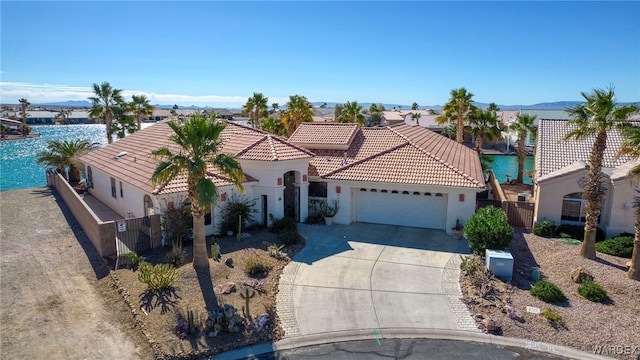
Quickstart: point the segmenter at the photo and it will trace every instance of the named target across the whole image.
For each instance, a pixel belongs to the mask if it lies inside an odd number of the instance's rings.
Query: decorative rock
[[[505,308],[506,311],[511,319],[520,322],[524,322],[524,319],[520,316],[517,314],[516,310],[511,307],[510,305],[506,305]]]
[[[233,268],[233,259],[231,258],[227,258],[225,261],[225,265],[229,267]]]
[[[236,288],[234,283],[232,282],[228,282],[223,284],[218,285],[215,287],[215,291],[224,295],[226,295],[236,291]]]
[[[491,333],[496,331],[499,328],[494,320],[490,318],[487,317],[482,320],[482,324],[484,327],[485,332]]]
[[[573,282],[580,284],[586,280],[591,281],[593,280],[593,276],[589,271],[584,268],[580,267],[579,267],[570,271],[570,275]]]

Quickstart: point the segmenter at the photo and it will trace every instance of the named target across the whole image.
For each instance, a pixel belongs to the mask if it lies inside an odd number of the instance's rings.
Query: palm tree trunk
[[[483,139],[483,135],[485,134],[481,133],[476,136],[475,143],[476,151],[479,153],[483,152],[482,151]]]
[[[631,263],[627,276],[631,279],[640,281],[640,197],[636,197],[634,206],[636,210],[635,234],[634,245],[632,254]]]
[[[137,130],[141,130],[141,119],[142,115],[140,114],[136,114],[137,126]]]
[[[587,184],[585,190],[585,198],[587,201],[585,208],[586,216],[584,238],[580,253],[581,256],[588,259],[595,259],[596,255],[595,242],[598,222],[600,215],[602,202],[605,191],[603,177],[601,170],[602,166],[604,152],[606,148],[607,135],[606,131],[600,131],[597,135],[591,153],[589,163],[590,167],[589,171]]]
[[[459,143],[463,143],[464,140],[463,135],[464,122],[462,121],[464,120],[462,110],[463,112],[463,108],[460,104],[458,111],[457,127],[456,132],[456,141]]]
[[[201,269],[209,268],[209,262],[207,254],[206,240],[204,228],[204,214],[199,210],[201,209],[196,209],[196,205],[192,203],[193,227],[193,267]]]
[[[68,179],[69,184],[76,184],[80,182],[80,172],[77,166],[69,166],[69,172],[68,170],[69,176],[69,181]]]
[[[105,120],[108,143],[110,145],[113,141],[112,130],[111,132],[112,116],[111,110],[108,106],[105,111]]]
[[[518,144],[518,164],[517,183],[522,184],[523,182],[523,177],[524,165],[525,157],[524,144],[526,133],[524,134],[520,134]]]

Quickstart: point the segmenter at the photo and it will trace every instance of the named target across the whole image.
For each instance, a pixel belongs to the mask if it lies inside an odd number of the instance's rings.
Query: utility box
[[[498,278],[504,281],[510,281],[512,277],[513,267],[513,258],[510,252],[505,250],[495,250],[485,249],[486,263],[486,268]]]

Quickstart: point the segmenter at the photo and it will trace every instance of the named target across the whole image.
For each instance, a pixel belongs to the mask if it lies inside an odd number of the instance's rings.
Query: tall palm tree
[[[77,140],[49,140],[47,144],[47,150],[37,154],[36,162],[44,165],[48,168],[53,168],[72,184],[80,182],[79,157],[99,147],[99,143],[91,143],[87,140],[75,139]],[[68,168],[68,177],[65,169]]]
[[[151,116],[154,110],[154,106],[150,104],[149,99],[144,95],[132,95],[132,101],[128,105],[128,109],[133,113],[136,120],[137,126],[137,130],[141,129],[142,118],[147,116]]]
[[[271,104],[271,106],[274,114],[275,113],[279,110],[279,104],[274,102],[274,103]]]
[[[100,84],[94,83],[93,86],[93,91],[95,96],[87,98],[92,102],[92,108],[89,114],[90,117],[96,118],[100,118],[104,117],[105,125],[106,123],[107,139],[110,145],[113,141],[113,136],[111,126],[113,119],[113,113],[110,107],[118,106],[124,102],[121,89],[114,89],[107,81]]]
[[[262,130],[276,135],[283,136],[283,137],[287,135],[287,129],[284,123],[279,119],[277,119],[271,116],[267,119],[262,121],[261,126]]]
[[[472,98],[474,95],[463,88],[451,90],[450,94],[451,96],[448,102],[442,107],[442,115],[436,118],[438,124],[452,123],[456,124],[456,140],[458,143],[462,143],[464,139],[464,126],[467,121],[469,116],[474,110]]]
[[[364,121],[365,119],[362,113],[363,107],[356,101],[351,102],[347,101],[342,110],[340,116],[336,120],[341,123],[357,123],[361,126],[365,126]]]
[[[514,131],[518,134],[518,164],[517,183],[523,183],[523,179],[524,165],[526,155],[525,148],[525,142],[527,133],[533,133],[536,131],[536,127],[534,124],[536,117],[535,115],[525,114],[519,114],[514,122],[510,125],[510,129]]]
[[[589,170],[584,192],[586,219],[585,223],[584,240],[581,247],[580,254],[583,258],[596,259],[595,239],[598,221],[605,192],[602,170],[604,152],[607,146],[607,139],[608,131],[617,128],[623,128],[627,122],[629,115],[638,110],[636,105],[618,106],[615,100],[614,90],[611,86],[608,90],[595,89],[590,93],[580,93],[587,102],[567,109],[570,119],[567,124],[575,127],[565,136],[565,140],[572,139],[581,139],[595,136],[595,140],[592,146],[589,161]]]
[[[627,274],[627,276],[631,279],[640,281],[640,196],[634,196],[634,202],[635,216],[636,218],[634,226],[635,233],[634,244],[631,261],[631,265]],[[623,130],[623,134],[625,138],[621,152],[623,154],[629,154],[636,159],[640,158],[640,127],[628,125]],[[631,179],[636,185],[640,182],[640,164],[631,169],[629,172]],[[637,188],[636,191],[640,192]]]
[[[265,118],[268,117],[268,97],[265,97],[262,93],[254,92],[252,97],[248,98],[246,103],[243,107],[243,113],[250,116],[249,123],[256,128],[260,128],[260,118],[263,117]]]
[[[31,103],[25,98],[20,98],[19,101],[21,108],[21,112],[20,110],[22,121],[22,127],[26,129],[27,123],[27,114],[26,110],[29,105],[30,107]]]
[[[421,114],[419,113],[413,113],[412,115],[411,113],[411,117],[416,123],[417,124],[418,124],[418,120],[421,118]]]
[[[291,135],[302,122],[311,122],[313,118],[312,106],[305,96],[297,95],[293,95],[289,97],[289,101],[287,104],[287,109],[282,112],[281,117],[281,121],[286,125],[288,134]]]
[[[501,130],[500,122],[495,111],[491,107],[485,110],[478,108],[474,109],[473,113],[469,117],[469,125],[471,132],[475,137],[475,148],[478,153],[482,153],[482,146],[485,138],[491,142],[500,136]]]
[[[412,107],[411,105],[411,110],[418,110],[419,106],[417,102],[413,102]]]
[[[56,116],[56,118],[60,120],[63,124],[67,124],[68,123],[67,118],[73,112],[69,109],[61,109]]]
[[[151,178],[154,185],[163,184],[182,175],[187,175],[187,186],[188,198],[191,202],[191,210],[193,218],[193,267],[202,269],[209,267],[204,229],[204,215],[211,209],[211,205],[218,198],[218,189],[211,179],[206,177],[212,167],[220,171],[228,177],[235,185],[239,189],[243,191],[242,180],[244,176],[239,162],[232,156],[220,152],[222,144],[220,136],[227,123],[216,121],[214,113],[209,119],[198,114],[193,114],[187,121],[170,121],[168,124],[173,131],[170,140],[179,146],[180,150],[175,152],[166,147],[153,151],[152,155],[160,160]]]

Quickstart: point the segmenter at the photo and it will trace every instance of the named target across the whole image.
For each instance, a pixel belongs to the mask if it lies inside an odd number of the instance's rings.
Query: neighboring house
[[[586,200],[582,199],[589,168],[588,162],[594,137],[578,140],[563,140],[565,135],[574,128],[568,125],[566,120],[541,119],[538,124],[535,164],[534,192],[535,208],[534,221],[551,220],[558,224],[584,225]],[[604,156],[603,169],[606,192],[603,203],[599,226],[609,237],[624,232],[634,233],[634,221],[633,197],[639,195],[634,189],[628,176],[628,171],[639,162],[627,156],[617,156],[623,140],[618,130],[608,133],[607,146]],[[640,122],[634,122],[635,125],[640,126]]]
[[[326,198],[330,205],[334,199],[339,200],[340,208],[333,222],[344,224],[355,222],[368,222],[439,229],[450,232],[458,220],[464,223],[475,211],[476,194],[485,189],[479,158],[476,152],[452,140],[421,127],[402,124],[389,127],[363,128],[355,124],[336,124],[302,123],[290,137],[289,142],[312,151],[316,155],[309,164],[309,196]]]
[[[171,116],[171,110],[158,108],[154,108],[152,115],[144,118],[143,121],[150,122],[155,122],[164,120],[170,116]]]
[[[223,152],[236,156],[246,176],[244,186],[248,197],[256,200],[256,223],[268,225],[269,213],[277,218],[288,216],[303,222],[308,216],[310,198],[339,199],[340,209],[335,218],[335,223],[368,222],[432,228],[450,231],[459,219],[463,223],[475,212],[475,194],[485,189],[477,152],[422,127],[402,125],[384,128],[362,128],[355,124],[323,124],[303,123],[289,140],[252,128],[229,122],[220,137],[224,140]],[[176,206],[186,199],[185,177],[181,177],[156,188],[152,186],[150,179],[158,161],[149,156],[152,151],[165,146],[177,150],[169,138],[173,132],[165,122],[159,122],[82,157],[91,194],[124,217],[136,217],[162,212],[170,206]],[[219,189],[220,195],[211,216],[206,217],[206,234],[215,234],[218,221],[216,215],[236,191],[229,180],[212,170],[209,174]]]

